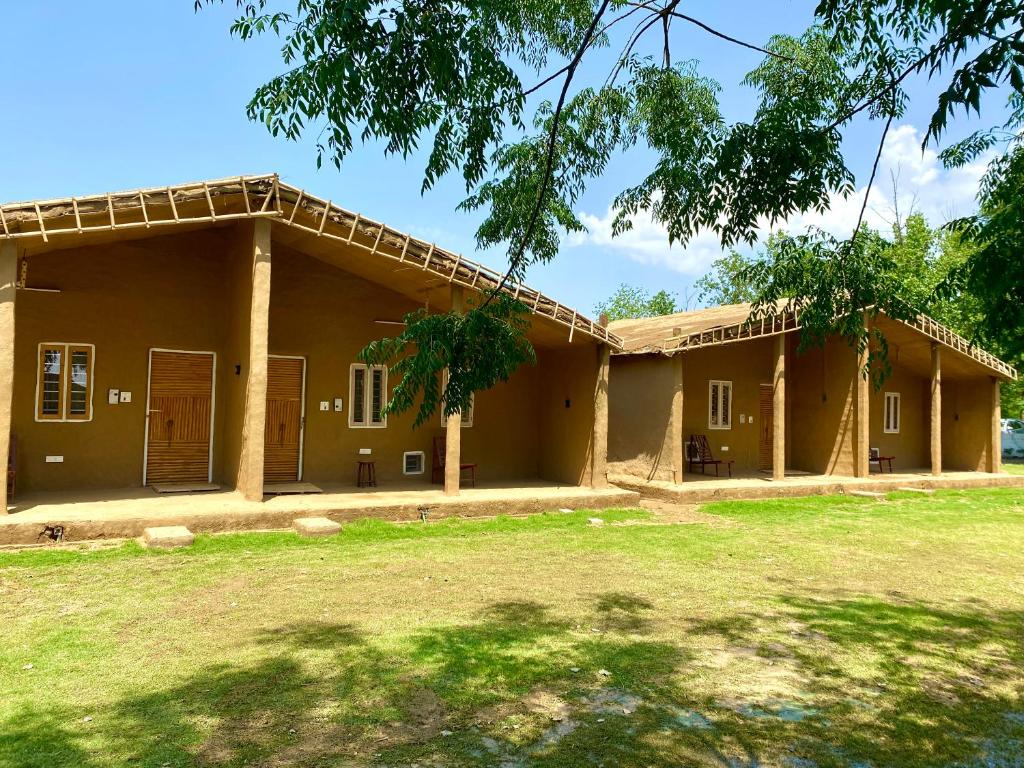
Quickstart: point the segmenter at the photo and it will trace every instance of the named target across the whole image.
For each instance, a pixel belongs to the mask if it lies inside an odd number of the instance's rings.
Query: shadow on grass
[[[175,686],[122,699],[86,724],[64,712],[23,711],[0,730],[0,764],[16,766],[222,766],[345,765],[632,766],[905,765],[1020,766],[1024,721],[1020,698],[1024,681],[1024,614],[997,610],[978,602],[939,607],[888,595],[885,599],[845,593],[784,595],[771,616],[739,614],[708,622],[692,621],[685,636],[669,639],[652,631],[655,607],[637,594],[601,593],[586,607],[593,624],[570,622],[535,601],[496,603],[468,624],[429,627],[386,642],[345,624],[286,625],[258,636],[248,665],[210,665]],[[783,699],[757,684],[727,697],[713,687],[737,674],[730,664],[707,666],[708,645],[731,651],[754,648],[736,663],[753,667],[755,683],[784,672],[793,690]]]

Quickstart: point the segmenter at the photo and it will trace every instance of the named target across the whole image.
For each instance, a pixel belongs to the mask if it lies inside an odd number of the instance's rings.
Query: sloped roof
[[[570,341],[574,333],[582,333],[621,350],[621,341],[614,333],[576,310],[525,285],[516,283],[502,283],[501,273],[438,246],[348,210],[281,181],[276,174],[237,177],[79,197],[0,204],[0,240],[23,240],[33,243],[69,240],[90,233],[200,225],[249,218],[264,218],[326,240],[362,249],[375,257],[420,268],[425,275],[474,290],[485,291],[498,287],[523,302],[534,315],[543,317],[568,328]]]
[[[622,349],[615,354],[672,354],[702,347],[716,346],[786,333],[800,328],[798,315],[787,308],[788,302],[779,300],[775,313],[750,321],[752,305],[747,303],[726,305],[649,318],[613,321],[608,328],[622,338]],[[921,315],[912,322],[889,320],[917,332],[1007,379],[1017,379],[1017,373],[1014,368],[994,355],[967,340],[928,316]]]

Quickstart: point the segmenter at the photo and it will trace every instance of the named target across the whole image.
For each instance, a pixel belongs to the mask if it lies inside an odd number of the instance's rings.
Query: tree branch
[[[790,62],[796,61],[793,57],[788,56],[774,52],[731,36],[715,29],[695,18],[675,11],[669,11],[672,16],[679,18],[692,24],[723,40],[727,41],[748,49],[756,51],[771,57]]]
[[[518,250],[510,259],[510,265],[497,286],[490,294],[481,307],[486,307],[494,296],[502,291],[517,264],[524,256],[542,209],[552,177],[555,149],[561,115],[570,85],[583,56],[595,37],[595,31],[600,20],[609,5],[610,0],[603,0],[584,36],[582,42],[565,70],[566,74],[556,107],[553,113],[545,153],[545,165],[542,184],[533,207],[527,227]]]

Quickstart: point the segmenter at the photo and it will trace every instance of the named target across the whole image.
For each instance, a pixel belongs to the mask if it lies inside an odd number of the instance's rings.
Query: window
[[[709,384],[709,418],[708,423],[709,429],[731,429],[732,401],[732,382],[712,380]]]
[[[900,428],[901,417],[900,410],[900,394],[893,392],[886,392],[884,402],[884,418],[883,429],[884,433],[900,433]]]
[[[36,420],[59,422],[90,421],[92,417],[92,385],[94,354],[94,346],[86,344],[54,343],[41,343],[39,347],[37,381]]]
[[[386,416],[382,413],[386,401],[386,383],[387,375],[386,368],[379,366],[368,366],[361,364],[353,364],[350,369],[349,407],[349,427],[386,428]]]
[[[403,475],[415,475],[424,473],[425,456],[423,451],[413,451],[403,453]]]
[[[470,398],[470,405],[467,413],[462,413],[461,428],[468,428],[473,426],[475,410],[475,393]],[[444,401],[442,397],[440,412],[441,426],[445,428],[447,421],[444,410]],[[442,375],[442,392],[447,387],[448,379],[448,374],[446,369]]]

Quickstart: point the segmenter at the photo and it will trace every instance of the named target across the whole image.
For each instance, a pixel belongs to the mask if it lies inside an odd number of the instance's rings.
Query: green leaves
[[[976,249],[964,262],[951,271],[949,277],[940,287],[940,295],[947,298],[963,293],[970,295],[979,303],[981,314],[976,337],[999,350],[1012,361],[1024,361],[1024,261],[1021,254],[1024,241],[1024,147],[1016,142],[1007,153],[992,162],[981,184],[981,211],[978,215],[952,223],[949,227],[960,232]]]
[[[606,316],[609,321],[666,315],[681,311],[682,307],[677,307],[675,296],[664,290],[659,291],[653,295],[641,288],[633,286],[622,284],[608,300],[598,303],[595,309],[595,313]]]
[[[525,305],[505,294],[494,294],[489,301],[479,306],[470,306],[466,314],[452,313],[429,314],[426,310],[418,310],[405,316],[406,328],[399,336],[372,342],[360,352],[360,360],[369,365],[387,365],[393,380],[399,378],[383,411],[389,414],[416,409],[415,427],[426,423],[440,407],[445,416],[468,409],[473,392],[487,390],[500,381],[506,381],[520,365],[536,362],[536,354],[525,335],[530,323]],[[447,371],[447,386],[441,390],[442,374]]]
[[[869,350],[869,367],[874,373],[877,386],[892,372],[884,336],[872,328],[870,321],[881,312],[895,319],[912,320],[922,311],[922,307],[906,300],[903,279],[886,241],[875,233],[867,232],[852,241],[841,241],[824,232],[814,230],[805,235],[777,237],[767,258],[753,263],[744,273],[744,278],[761,287],[751,315],[754,320],[774,314],[779,301],[799,315],[801,329],[799,350],[822,345],[829,336],[838,334],[860,352]]]
[[[613,159],[639,145],[655,158],[615,195],[614,235],[628,230],[639,215],[665,226],[670,240],[684,244],[704,229],[716,233],[723,246],[755,242],[761,231],[802,212],[821,211],[856,189],[842,140],[855,121],[881,121],[886,129],[906,112],[908,79],[927,78],[938,93],[924,143],[938,143],[955,114],[980,114],[988,99],[1010,93],[1009,118],[1002,127],[986,126],[942,152],[945,163],[960,166],[1015,143],[1024,121],[1024,7],[1019,0],[820,0],[808,30],[800,36],[774,35],[761,49],[683,13],[678,0],[662,4],[607,0],[235,0],[241,14],[231,30],[243,40],[270,33],[281,37],[284,71],[256,91],[247,112],[275,135],[295,141],[315,131],[318,162],[340,163],[361,142],[380,143],[387,155],[426,151],[423,192],[448,173],[459,173],[468,191],[460,209],[484,212],[476,237],[480,247],[506,246],[510,278],[522,282],[530,265],[556,257],[563,234],[584,229],[575,207],[593,181],[605,175]],[[763,299],[786,295],[806,313],[809,338],[831,326],[858,344],[867,344],[861,311],[874,306],[898,317],[923,301],[913,286],[901,285],[877,236],[852,232],[845,242],[812,232],[790,240],[768,261],[751,268],[769,287]],[[493,377],[524,354],[512,316],[472,311],[460,321],[415,317],[401,338],[370,350],[384,357],[409,356],[407,383],[394,407],[412,407],[419,386],[429,407],[439,402],[428,378],[437,372],[436,350],[473,349],[472,331],[504,338],[504,359],[495,367],[471,354],[481,373],[455,366],[453,397]],[[987,176],[989,207],[982,217],[961,224],[981,248],[957,277],[960,288],[992,297],[992,333],[1022,335],[1019,313],[1005,307],[1019,296],[1021,275],[1007,261],[1022,233],[1013,229],[1015,204],[995,190],[1018,183],[1010,160]],[[764,54],[739,85],[751,90],[747,112],[733,123],[723,118],[711,63],[670,63],[679,32],[711,35],[745,55]],[[594,51],[612,42],[623,43],[606,78]],[[1000,294],[982,289],[982,281],[1018,280]],[[528,113],[535,92],[546,98]]]

